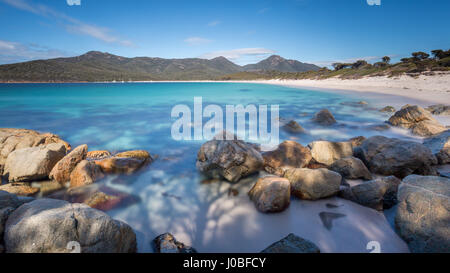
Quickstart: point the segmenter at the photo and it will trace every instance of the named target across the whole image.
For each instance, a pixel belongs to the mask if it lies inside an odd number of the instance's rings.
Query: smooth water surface
[[[277,214],[262,214],[257,211],[247,197],[247,192],[258,176],[253,176],[234,184],[224,182],[202,183],[206,179],[195,170],[196,153],[203,141],[174,141],[171,137],[171,109],[178,104],[185,104],[193,108],[194,97],[202,97],[204,106],[213,103],[223,107],[228,104],[280,105],[280,117],[287,120],[296,119],[310,134],[296,136],[280,131],[281,141],[291,139],[305,145],[314,140],[321,139],[338,141],[361,135],[368,137],[379,134],[417,140],[404,130],[392,129],[382,132],[371,130],[369,126],[382,124],[389,116],[380,112],[368,105],[357,104],[362,98],[326,92],[297,89],[270,85],[227,83],[133,83],[113,84],[93,83],[84,84],[0,84],[0,127],[23,128],[58,134],[74,147],[81,144],[88,144],[90,150],[109,150],[113,152],[135,149],[143,149],[158,155],[158,160],[135,175],[119,178],[110,176],[101,182],[118,190],[138,196],[141,201],[136,204],[112,210],[108,214],[131,225],[137,233],[139,251],[146,252],[152,251],[150,241],[156,236],[165,232],[171,232],[181,241],[192,245],[200,252],[258,252],[291,232],[314,242],[325,252],[370,252],[366,248],[368,241],[379,241],[384,252],[408,252],[407,247],[394,232],[383,214],[338,198],[309,202],[293,198],[290,207],[284,212]],[[331,127],[320,127],[310,121],[314,113],[324,108],[330,109],[339,123]],[[319,215],[322,211],[346,215],[332,220],[332,227],[325,227]],[[230,189],[238,190],[237,197],[230,193]]]

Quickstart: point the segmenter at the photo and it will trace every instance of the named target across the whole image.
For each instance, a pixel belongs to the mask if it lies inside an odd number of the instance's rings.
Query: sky
[[[77,56],[92,50],[128,57],[143,56],[169,58],[211,58],[223,56],[240,65],[257,62],[273,54],[326,67],[335,62],[348,62],[363,59],[374,62],[386,55],[395,60],[408,56],[411,52],[450,48],[450,1],[446,0],[214,0],[10,0],[0,0],[0,64],[59,57]],[[376,2],[372,6],[367,2]]]

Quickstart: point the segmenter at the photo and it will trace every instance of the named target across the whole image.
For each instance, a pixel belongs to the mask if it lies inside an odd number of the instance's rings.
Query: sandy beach
[[[415,104],[425,107],[434,104],[450,104],[450,73],[430,76],[422,75],[416,78],[404,75],[402,76],[391,78],[385,76],[379,77],[366,77],[361,79],[345,80],[334,78],[322,80],[269,80],[247,81],[254,83],[271,84],[291,87],[335,91],[340,93],[353,94],[360,93],[361,96],[376,100],[381,104],[390,103],[393,107],[398,107],[408,103]]]

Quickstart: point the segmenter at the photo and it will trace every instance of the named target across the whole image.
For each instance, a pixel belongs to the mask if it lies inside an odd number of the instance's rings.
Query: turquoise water
[[[292,136],[280,130],[280,140],[293,139],[305,145],[314,140],[321,139],[338,141],[361,135],[368,136],[380,134],[405,138],[413,138],[401,130],[390,130],[382,133],[368,130],[369,126],[383,123],[388,117],[372,107],[354,104],[362,98],[337,93],[296,89],[271,85],[230,83],[137,83],[107,84],[0,84],[0,127],[23,128],[58,134],[74,147],[81,144],[88,144],[90,150],[106,149],[113,152],[134,149],[143,149],[160,157],[155,163],[136,174],[126,177],[109,177],[101,182],[118,190],[138,196],[140,200],[137,204],[115,209],[107,213],[130,224],[137,232],[140,252],[151,251],[149,241],[162,232],[171,232],[180,240],[192,245],[202,252],[256,252],[292,232],[314,241],[326,252],[366,252],[365,241],[375,239],[386,242],[385,249],[391,252],[406,251],[405,247],[392,230],[383,215],[338,198],[333,198],[330,202],[340,203],[347,217],[336,221],[332,231],[324,229],[317,214],[326,209],[324,201],[312,202],[293,200],[289,209],[277,215],[264,215],[256,211],[246,195],[255,178],[251,177],[235,185],[224,182],[201,184],[204,177],[195,170],[196,154],[203,141],[174,141],[171,137],[171,126],[174,120],[170,117],[172,107],[178,104],[185,104],[193,108],[194,97],[202,96],[204,106],[211,103],[220,105],[253,104],[280,105],[280,117],[288,120],[295,119],[310,133],[306,135]],[[339,123],[331,127],[320,127],[310,121],[313,114],[324,108],[330,109]],[[240,190],[238,196],[229,196],[229,188]]]

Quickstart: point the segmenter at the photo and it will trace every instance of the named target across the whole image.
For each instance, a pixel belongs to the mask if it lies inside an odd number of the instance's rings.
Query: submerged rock
[[[145,165],[147,162],[147,160],[138,158],[132,158],[112,157],[101,160],[95,161],[95,165],[96,164],[100,167],[103,172],[107,174],[130,174],[135,172]]]
[[[410,175],[404,179],[399,189],[398,196],[399,203],[395,220],[395,225],[399,234],[406,242],[412,252],[419,253],[450,253],[450,179],[441,177]]]
[[[369,180],[373,178],[370,172],[361,160],[357,158],[353,157],[346,157],[348,158],[343,158],[336,161],[330,166],[330,170],[334,171],[341,174],[344,178],[351,179],[360,179]]]
[[[83,186],[91,184],[100,179],[103,179],[104,175],[101,169],[98,165],[90,161],[84,160],[79,163],[71,173],[70,178],[70,186],[71,188]]]
[[[314,122],[324,126],[328,126],[332,125],[336,123],[336,121],[334,117],[331,112],[327,109],[324,109],[315,114],[315,115],[313,119]]]
[[[66,148],[66,150],[70,150],[70,145],[66,142],[61,139],[56,135],[48,133],[41,134],[41,133],[32,130],[20,129],[0,128],[0,175],[3,175],[3,171],[4,165],[9,154],[16,150],[33,147],[43,146],[54,143],[62,143]]]
[[[302,199],[309,200],[315,200],[324,198],[336,195],[339,191],[342,178],[340,174],[326,169],[314,169],[299,168],[295,169],[290,169],[285,172],[285,177],[290,181],[292,194]]]
[[[164,234],[157,236],[152,242],[156,253],[197,253],[197,251],[193,248],[182,243],[176,240],[174,236],[172,234],[168,233],[164,233]]]
[[[46,179],[57,162],[63,158],[66,152],[66,149],[63,143],[54,143],[48,145],[15,150],[15,151],[9,154],[4,167],[4,175],[8,176],[9,182],[28,182]]]
[[[353,147],[351,142],[340,142],[318,141],[314,141],[308,145],[311,151],[312,157],[317,163],[321,163],[326,165],[330,165],[334,163],[338,159],[349,157],[353,155]]]
[[[333,221],[340,218],[346,217],[346,215],[345,214],[326,212],[321,212],[320,211],[319,216],[324,226],[327,230],[331,230],[333,226]]]
[[[437,105],[433,105],[426,108],[426,110],[430,112],[434,115],[443,115],[447,116],[450,115],[450,105],[439,104]]]
[[[131,227],[124,223],[111,218],[103,212],[93,209],[83,204],[71,204],[65,201],[50,199],[40,199],[23,205],[14,211],[9,217],[6,224],[4,239],[7,252],[12,253],[53,253],[70,252],[71,250],[67,248],[69,242],[75,241],[81,245],[81,252],[86,253],[125,253],[136,252],[136,236]]]
[[[77,164],[86,158],[88,147],[87,145],[81,145],[75,148],[75,149],[65,156],[55,165],[50,173],[49,178],[58,182],[62,184],[70,180],[71,173],[75,168]]]
[[[448,130],[440,134],[430,137],[424,140],[423,144],[430,149],[433,154],[435,155],[438,160],[439,165],[440,164],[446,164],[450,163],[450,130]]]
[[[33,187],[28,183],[24,183],[20,182],[18,183],[16,182],[15,182],[3,185],[0,186],[0,191],[4,191],[20,196],[33,196],[37,194],[40,190],[41,189]]]
[[[283,126],[282,128],[286,131],[292,134],[297,134],[306,133],[306,130],[298,123],[294,120],[291,120],[291,121],[284,125]]]
[[[368,139],[359,147],[355,148],[355,156],[361,159],[372,173],[375,173],[383,175],[394,175],[400,178],[405,177],[413,173],[428,175],[436,175],[436,169],[432,166],[437,164],[437,158],[431,153],[430,149],[419,143],[392,138],[388,138],[381,136],[375,136]]]
[[[413,134],[421,136],[431,136],[442,132],[447,129],[435,119],[432,116],[428,111],[419,106],[409,106],[397,112],[388,120],[391,125],[411,130]]]
[[[128,151],[119,153],[115,155],[115,157],[124,158],[134,158],[144,160],[151,162],[153,161],[152,157],[151,157],[150,153],[144,150],[136,150],[132,151]]]
[[[302,168],[307,166],[310,162],[312,158],[311,151],[307,148],[296,142],[292,141],[285,141],[280,144],[276,150],[264,153],[263,155],[264,161],[264,169],[268,172],[273,174],[283,172],[279,169],[284,168]]]
[[[214,139],[203,144],[198,152],[196,166],[199,171],[211,178],[224,178],[231,182],[236,182],[245,177],[261,170],[264,164],[264,160],[260,153],[251,145],[241,140],[220,140]]]
[[[385,107],[379,110],[381,111],[379,112],[392,113],[396,112],[396,109],[393,107],[391,106],[387,106]]]
[[[268,176],[263,178],[260,178],[248,193],[249,197],[254,203],[257,209],[262,212],[279,212],[285,210],[289,206],[290,202],[290,195],[291,189],[289,180],[283,178],[272,176]]]
[[[291,233],[286,237],[264,249],[261,253],[320,253],[320,249],[316,245],[310,241],[302,238]]]

